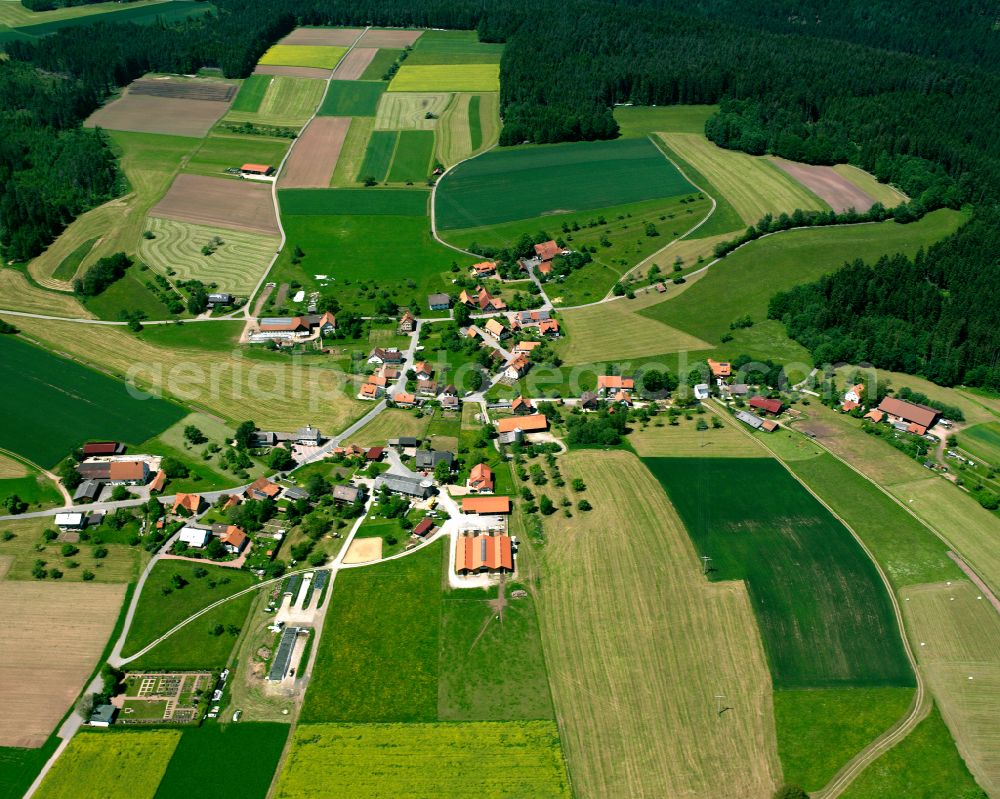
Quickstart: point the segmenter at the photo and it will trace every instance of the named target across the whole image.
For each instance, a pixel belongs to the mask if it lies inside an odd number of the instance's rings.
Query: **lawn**
[[[355,799],[400,796],[422,799],[445,796],[455,799],[499,799],[503,797],[532,797],[536,799],[567,799],[572,795],[555,723],[548,721],[498,722],[339,725],[335,724],[300,724],[295,731],[292,748],[275,790],[277,799],[318,799],[329,794],[331,785],[337,786],[337,793]]]
[[[154,319],[169,319],[173,317],[167,304],[146,283],[152,283],[152,275],[141,261],[127,270],[124,276],[112,284],[98,295],[84,299],[85,308],[99,319],[120,321],[124,312],[145,314],[145,318]]]
[[[959,438],[960,446],[974,456],[993,466],[1000,466],[1000,422],[990,422],[972,426],[962,431]]]
[[[395,189],[285,189],[278,193],[283,215],[323,215],[405,216],[424,217],[427,207],[427,193]]]
[[[254,113],[231,110],[222,120],[220,124],[248,122],[258,124],[292,127],[297,128],[302,126],[314,112],[322,99],[325,82],[315,79],[284,76],[269,77],[269,84],[260,105]],[[324,47],[316,49],[328,50],[335,48]]]
[[[212,794],[220,799],[265,799],[289,732],[288,724],[242,722],[236,724],[214,725],[185,729],[165,772],[155,799],[189,799],[200,794],[208,784],[212,784]]]
[[[236,111],[253,113],[257,111],[271,82],[271,77],[266,75],[249,75],[242,83],[238,93],[231,106],[231,110]]]
[[[353,441],[365,446],[385,445],[388,439],[403,436],[413,436],[421,439],[426,433],[431,417],[427,413],[418,418],[413,411],[395,408],[385,410],[354,435]]]
[[[72,281],[76,275],[83,260],[89,253],[99,238],[94,238],[85,241],[81,244],[62,260],[53,272],[52,277],[58,280],[68,281]]]
[[[437,720],[439,631],[442,559],[447,550],[438,542],[410,556],[371,567],[341,570],[337,578],[336,589],[332,594],[317,655],[318,667],[311,678],[301,716],[301,722],[335,721],[340,722],[433,721]]]
[[[43,781],[35,796],[45,799],[153,799],[172,755],[181,737],[180,730],[144,730],[140,731],[83,731],[76,734]]]
[[[480,720],[507,721],[526,719],[550,719],[554,716],[534,602],[530,596],[514,599],[509,597],[510,591],[523,587],[516,584],[507,586],[508,602],[499,620],[489,601],[497,592],[452,591],[446,594],[442,607],[438,713],[441,720],[470,721]]]
[[[184,620],[211,604],[255,584],[256,580],[249,572],[206,564],[166,560],[155,564],[144,586],[122,653],[123,657],[128,658]],[[140,659],[143,668],[216,668],[224,666],[235,640],[228,632],[216,637],[208,632],[215,624],[242,626],[253,595],[249,594],[226,603],[182,628]],[[172,582],[174,574],[181,576],[187,584],[177,589]],[[201,568],[209,573],[202,577],[195,576],[194,571]]]
[[[910,708],[914,694],[913,688],[882,687],[866,688],[779,690],[774,693],[774,708],[779,750],[786,782],[800,785],[808,791],[815,791],[825,786],[841,767],[872,741],[904,717]]]
[[[668,106],[618,106],[614,108],[614,117],[619,125],[621,136],[625,138],[643,137],[657,133],[687,133],[703,135],[706,121],[719,110],[717,105],[670,105]]]
[[[624,140],[547,145],[490,151],[458,166],[441,180],[437,194],[437,224],[446,230],[492,225],[551,214],[600,209],[644,200],[682,195],[694,191],[692,187],[649,140]],[[560,179],[552,180],[553,173],[558,173]]]
[[[347,51],[347,47],[335,46],[280,45],[273,45],[260,59],[259,64],[268,65],[294,66],[333,69]]]
[[[399,138],[387,181],[395,183],[425,183],[432,170],[432,161],[435,145],[435,133],[429,130],[404,130],[399,133]]]
[[[277,237],[248,232],[151,217],[146,228],[154,234],[152,239],[142,238],[139,249],[140,258],[151,267],[177,281],[198,280],[213,289],[246,298],[253,290],[270,263],[280,243]],[[210,253],[205,255],[205,247],[209,247]]]
[[[901,252],[911,256],[918,250],[954,232],[965,219],[960,212],[943,209],[927,215],[920,221],[905,226],[892,222],[788,231],[752,243],[728,256],[681,296],[642,310],[644,315],[685,331],[708,341],[718,342],[733,320],[746,316],[757,322],[765,320],[770,298],[779,291],[814,280],[843,266],[847,261],[860,258],[872,263],[882,255]],[[761,271],[761,264],[767,264],[766,272]]]
[[[956,748],[948,730],[936,707],[907,737],[869,765],[841,795],[845,799],[883,799],[888,796],[897,799],[939,799],[944,796],[959,799],[979,799],[984,796]]]
[[[583,478],[594,512],[544,517],[546,543],[532,569],[536,603],[556,712],[575,792],[581,796],[718,796],[752,796],[769,796],[780,778],[767,667],[749,597],[742,582],[710,583],[701,575],[701,564],[678,516],[649,472],[631,452],[572,451],[559,460],[565,479]],[[724,694],[728,712],[718,716],[715,695]]]
[[[889,597],[873,564],[848,531],[773,459],[656,458],[645,461],[675,504],[699,552],[711,558],[712,580],[747,580],[776,687],[912,686],[914,678],[907,661]]]
[[[628,440],[640,457],[691,457],[760,458],[765,452],[759,445],[729,423],[718,429],[712,426],[713,414],[695,415],[691,421],[680,415],[677,425],[669,424],[665,415],[661,415],[657,419],[644,427],[634,424],[634,431],[628,435]],[[704,420],[709,426],[704,430],[697,430],[698,420]]]
[[[395,131],[374,131],[369,139],[364,159],[357,177],[361,180],[373,179],[380,182],[385,180],[399,139],[399,133]]]
[[[778,214],[783,212],[790,213],[797,209],[805,210],[829,210],[829,206],[810,191],[764,158],[718,147],[706,139],[701,131],[694,133],[665,133],[661,138],[669,148],[697,169],[735,208],[746,224],[754,224],[766,213]]]
[[[379,101],[388,86],[385,82],[369,80],[351,81],[330,81],[329,88],[318,113],[324,116],[375,116],[379,106]]]
[[[5,422],[0,433],[0,446],[22,455],[43,467],[52,467],[76,447],[91,439],[109,439],[137,443],[156,434],[183,416],[185,412],[179,406],[154,399],[143,401],[132,397],[123,383],[8,335],[0,338],[0,382],[18,389],[4,394],[7,398],[2,408]],[[38,419],[45,419],[44,427],[38,425]]]
[[[291,143],[290,139],[273,139],[261,136],[234,136],[211,134],[185,164],[183,172],[215,176],[225,175],[226,168],[238,167],[245,163],[268,164],[277,168],[288,150]]]
[[[499,92],[499,63],[473,63],[418,65],[409,65],[408,60],[399,69],[389,85],[388,92]]]

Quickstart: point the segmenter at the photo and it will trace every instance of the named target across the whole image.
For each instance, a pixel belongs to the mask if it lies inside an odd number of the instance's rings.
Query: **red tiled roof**
[[[484,463],[480,463],[472,468],[467,484],[468,488],[474,488],[479,491],[492,492],[494,487],[494,482],[493,473],[489,466]]]
[[[91,455],[109,455],[116,454],[120,445],[116,442],[94,442],[83,445],[83,454],[88,456]]]
[[[434,527],[434,520],[430,517],[424,517],[413,529],[412,533],[418,536],[422,536]]]
[[[227,544],[241,550],[247,539],[245,532],[240,528],[234,525],[229,525],[220,537],[222,543]]]
[[[871,409],[865,414],[864,418],[869,419],[877,423],[882,421],[885,415],[883,411],[876,409]]]
[[[731,364],[728,362],[718,362],[711,359],[707,359],[707,362],[714,377],[729,377],[731,374]]]
[[[146,465],[143,461],[113,461],[110,464],[109,479],[113,481],[126,480],[144,480],[148,472]]]
[[[523,432],[534,432],[548,430],[548,419],[542,414],[533,414],[528,416],[504,418],[498,420],[497,429],[499,433],[511,432],[516,429],[520,429]]]
[[[384,447],[371,447],[366,453],[367,460],[375,461],[380,459],[382,456],[384,451]]]
[[[630,390],[634,389],[634,378],[626,378],[619,375],[598,375],[597,386],[598,390]]]
[[[241,171],[248,172],[257,172],[265,174],[271,169],[271,166],[262,164],[247,163],[242,165]]]
[[[892,397],[885,397],[879,405],[879,409],[891,416],[896,416],[906,421],[915,423],[925,428],[931,427],[939,415],[936,410]]]
[[[511,512],[511,504],[509,496],[476,496],[474,497],[465,497],[462,501],[462,512],[476,514],[507,514]]]
[[[272,499],[280,493],[280,487],[263,476],[256,479],[248,488],[248,492],[252,492],[261,493]]]
[[[201,504],[201,496],[198,494],[192,494],[180,493],[176,495],[172,508],[172,512],[176,513],[179,508],[183,508],[193,513],[197,512]]]
[[[860,406],[858,402],[848,400],[842,403],[841,408],[844,412],[848,412]]]
[[[543,261],[549,261],[562,253],[562,250],[554,240],[550,240],[533,246],[537,256]]]
[[[773,414],[779,414],[783,405],[779,399],[774,399],[766,398],[758,395],[751,398],[749,402],[751,407],[758,408]]]
[[[484,535],[466,536],[459,539],[456,549],[456,571],[478,571],[484,568],[491,571],[503,569],[508,570],[513,570],[513,560],[512,541],[510,537],[505,535],[492,536]]]
[[[164,488],[166,481],[166,476],[164,470],[159,469],[151,482],[149,487],[151,492],[159,492]]]

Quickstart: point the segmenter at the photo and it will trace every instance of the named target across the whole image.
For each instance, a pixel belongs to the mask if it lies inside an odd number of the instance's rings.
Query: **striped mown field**
[[[375,130],[396,130],[409,129],[432,130],[438,125],[438,119],[448,106],[451,95],[447,93],[395,93],[389,92],[382,96],[376,117]]]

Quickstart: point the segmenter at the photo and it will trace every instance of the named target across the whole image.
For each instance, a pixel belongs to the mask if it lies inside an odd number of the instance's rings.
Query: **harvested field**
[[[145,95],[176,99],[199,100],[218,102],[230,102],[236,93],[237,89],[236,85],[217,81],[202,81],[186,80],[182,81],[166,78],[136,80],[129,85],[129,93],[135,95]]]
[[[908,200],[905,194],[889,184],[879,182],[874,176],[857,167],[847,164],[836,164],[832,168],[841,175],[875,200],[890,208]]]
[[[437,129],[437,144],[436,155],[443,165],[447,168],[469,157],[473,152],[470,124],[470,100],[479,96],[466,93],[452,94],[452,101],[441,116]]]
[[[829,205],[835,211],[840,213],[852,208],[859,212],[865,212],[875,203],[874,198],[829,166],[804,164],[772,156],[771,161],[788,175],[809,189]]]
[[[382,556],[382,552],[383,538],[377,536],[369,538],[356,538],[351,545],[344,557],[343,563],[347,564],[364,563],[380,560]]]
[[[400,49],[414,44],[420,38],[423,31],[414,30],[368,29],[358,42],[358,46],[376,48],[396,48]]]
[[[327,116],[342,116],[347,117],[374,116],[378,108],[380,99],[384,92],[387,84],[381,81],[353,81],[331,83],[318,113]]]
[[[299,128],[310,118],[320,102],[325,88],[324,84],[316,80],[285,76],[273,76],[256,113],[251,113],[232,111],[224,118],[223,123],[249,123]]]
[[[376,48],[354,48],[339,63],[333,73],[333,80],[359,80],[379,50]]]
[[[196,175],[182,174],[177,176],[166,195],[150,212],[151,216],[172,219],[177,221],[278,235],[279,230],[268,184],[249,181],[236,181]]]
[[[253,74],[263,76],[277,76],[292,77],[327,80],[331,77],[333,70],[310,67],[296,67],[258,64],[255,68]]]
[[[490,92],[499,91],[499,64],[469,64],[423,65],[408,66],[404,62],[390,83],[389,92]]]
[[[52,22],[117,12],[122,9],[122,5],[116,2],[104,2],[80,6],[64,6],[44,11],[34,11],[18,3],[0,3],[0,24],[12,27],[32,27]],[[147,9],[152,6],[154,12],[162,11],[163,0],[139,0],[127,7]]]
[[[140,240],[139,253],[143,261],[151,267],[165,274],[171,269],[176,272],[175,280],[199,280],[206,284],[216,284],[217,290],[245,297],[253,290],[277,249],[280,241],[277,237],[150,217],[147,228],[156,238]],[[203,255],[202,248],[207,245],[215,247],[211,255]],[[222,244],[212,245],[218,239],[222,239]]]
[[[345,28],[324,28],[298,27],[278,42],[282,45],[331,46],[348,47],[363,33],[363,29]]]
[[[4,455],[0,455],[0,479],[4,479],[19,478],[28,475],[28,469],[19,461]]]
[[[344,142],[351,124],[351,117],[335,117],[317,116],[310,123],[297,141],[280,175],[279,184],[280,188],[325,188],[329,186]]]
[[[334,69],[346,51],[345,47],[337,46],[279,45],[274,45],[260,58],[259,63],[265,65],[272,65]]]
[[[48,314],[79,318],[93,318],[93,314],[86,310],[73,295],[43,289],[31,284],[21,272],[11,268],[0,268],[0,304],[4,309],[32,313]]]
[[[447,107],[452,95],[445,93],[393,93],[389,92],[382,95],[376,116],[375,130],[400,130],[404,129],[433,130],[438,125],[438,119]],[[427,114],[432,114],[432,118],[427,118]]]
[[[565,476],[582,478],[588,487],[586,495],[598,512],[564,520],[561,515],[549,516],[536,599],[551,686],[574,792],[578,797],[628,796],[665,797],[769,797],[781,775],[776,750],[770,681],[759,634],[745,586],[741,582],[710,583],[701,575],[700,562],[679,518],[654,478],[630,452],[571,452],[560,460]],[[619,532],[609,534],[601,511],[615,508]],[[717,715],[715,694],[724,694],[728,713]]]
[[[0,746],[36,747],[41,746],[77,697],[94,668],[115,625],[125,593],[125,584],[29,582],[5,580],[0,583],[0,599],[9,617],[0,634],[0,649],[5,653],[0,662],[0,698],[4,711],[0,716]]]
[[[124,96],[97,110],[84,123],[84,127],[100,127],[111,130],[170,134],[202,138],[227,110],[228,104],[198,100],[183,100],[143,95],[132,95],[127,92]]]
[[[1000,618],[987,599],[971,582],[963,580],[945,584],[925,585],[904,589],[902,605],[914,650],[943,716],[967,765],[983,789],[992,796],[1000,792],[1000,728],[996,723],[1000,708],[1000,665],[997,661],[997,653],[1000,649]]]

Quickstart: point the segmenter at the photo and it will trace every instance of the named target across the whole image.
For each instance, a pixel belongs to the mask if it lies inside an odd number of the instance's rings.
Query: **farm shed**
[[[775,415],[779,414],[783,408],[783,404],[780,399],[776,399],[766,398],[760,395],[752,397],[749,401],[749,406],[766,412]]]
[[[513,572],[513,554],[512,539],[506,535],[491,536],[487,535],[463,536],[457,541],[455,569],[458,574],[483,573]]]
[[[764,425],[764,420],[753,414],[739,409],[735,414],[736,418],[740,421],[754,429],[759,429]]]
[[[389,474],[383,474],[375,480],[375,489],[379,490],[384,486],[391,492],[422,498],[426,498],[432,495],[435,491],[432,481],[421,478]]]
[[[106,455],[112,455],[123,454],[125,451],[125,445],[118,442],[92,442],[83,445],[83,452],[84,456]]]
[[[450,469],[453,465],[454,461],[454,454],[448,451],[424,450],[418,450],[416,453],[416,468],[421,470],[433,469],[442,461],[447,463]]]
[[[273,172],[273,168],[271,165],[248,163],[241,165],[240,172],[243,175],[268,176]]]
[[[467,497],[462,500],[462,513],[481,515],[508,514],[511,512],[511,502],[509,496],[478,496],[474,497]]]
[[[451,300],[450,295],[443,293],[436,293],[434,294],[428,295],[428,305],[431,310],[447,310],[450,308]]]
[[[879,405],[878,409],[888,415],[891,422],[904,422],[917,425],[925,430],[933,427],[940,417],[940,413],[932,408],[891,397],[885,397]]]
[[[78,486],[74,493],[73,498],[74,502],[79,501],[94,501],[101,491],[103,484],[97,480],[85,479]]]
[[[497,431],[500,433],[506,433],[518,429],[525,433],[544,431],[548,429],[548,419],[542,414],[533,414],[528,416],[504,418],[497,421]]]

